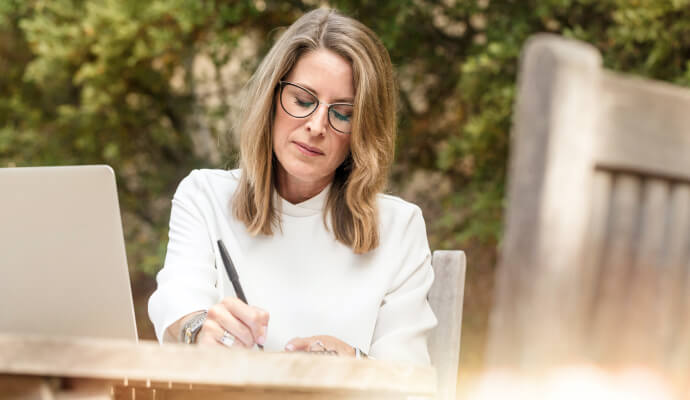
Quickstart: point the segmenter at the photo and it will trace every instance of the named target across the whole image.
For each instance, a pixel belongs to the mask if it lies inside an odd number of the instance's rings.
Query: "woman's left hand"
[[[292,352],[296,351],[309,352],[331,354],[342,356],[346,356],[355,357],[355,349],[346,343],[332,336],[321,335],[303,338],[295,338],[289,341],[285,347],[285,351]]]

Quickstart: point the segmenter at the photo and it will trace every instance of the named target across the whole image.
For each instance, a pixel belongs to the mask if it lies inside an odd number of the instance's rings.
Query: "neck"
[[[286,172],[281,166],[278,166],[277,182],[276,189],[282,198],[293,204],[297,204],[312,198],[321,192],[332,180],[334,176],[329,176],[317,181],[302,181],[290,176]]]

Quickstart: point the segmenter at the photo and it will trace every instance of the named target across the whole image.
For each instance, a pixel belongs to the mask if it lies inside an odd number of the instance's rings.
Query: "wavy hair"
[[[322,49],[333,51],[351,63],[355,91],[353,121],[350,144],[350,155],[336,170],[326,204],[323,223],[329,228],[328,217],[335,238],[360,255],[374,249],[379,245],[378,212],[376,202],[377,194],[384,190],[394,153],[396,130],[397,91],[389,54],[374,32],[359,22],[330,9],[316,9],[302,16],[283,33],[267,54],[249,81],[239,124],[241,178],[233,203],[233,214],[245,224],[251,234],[271,235],[274,228],[280,227],[280,217],[273,204],[277,167],[277,161],[272,150],[273,121],[276,108],[276,89],[279,81],[289,74],[299,58],[307,52]]]

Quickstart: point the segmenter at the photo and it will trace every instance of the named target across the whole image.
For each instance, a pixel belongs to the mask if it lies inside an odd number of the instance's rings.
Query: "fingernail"
[[[295,350],[295,346],[294,345],[290,343],[291,344],[287,344],[285,348],[288,351],[293,351]]]
[[[261,335],[263,336],[261,336],[257,339],[257,343],[261,345],[264,345],[265,344],[265,340],[266,340],[265,336]]]

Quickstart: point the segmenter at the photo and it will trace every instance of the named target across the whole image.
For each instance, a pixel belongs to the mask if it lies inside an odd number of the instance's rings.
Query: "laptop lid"
[[[87,166],[7,168],[0,168],[0,333],[41,334],[56,336],[81,336],[138,340],[114,172],[108,165]]]

